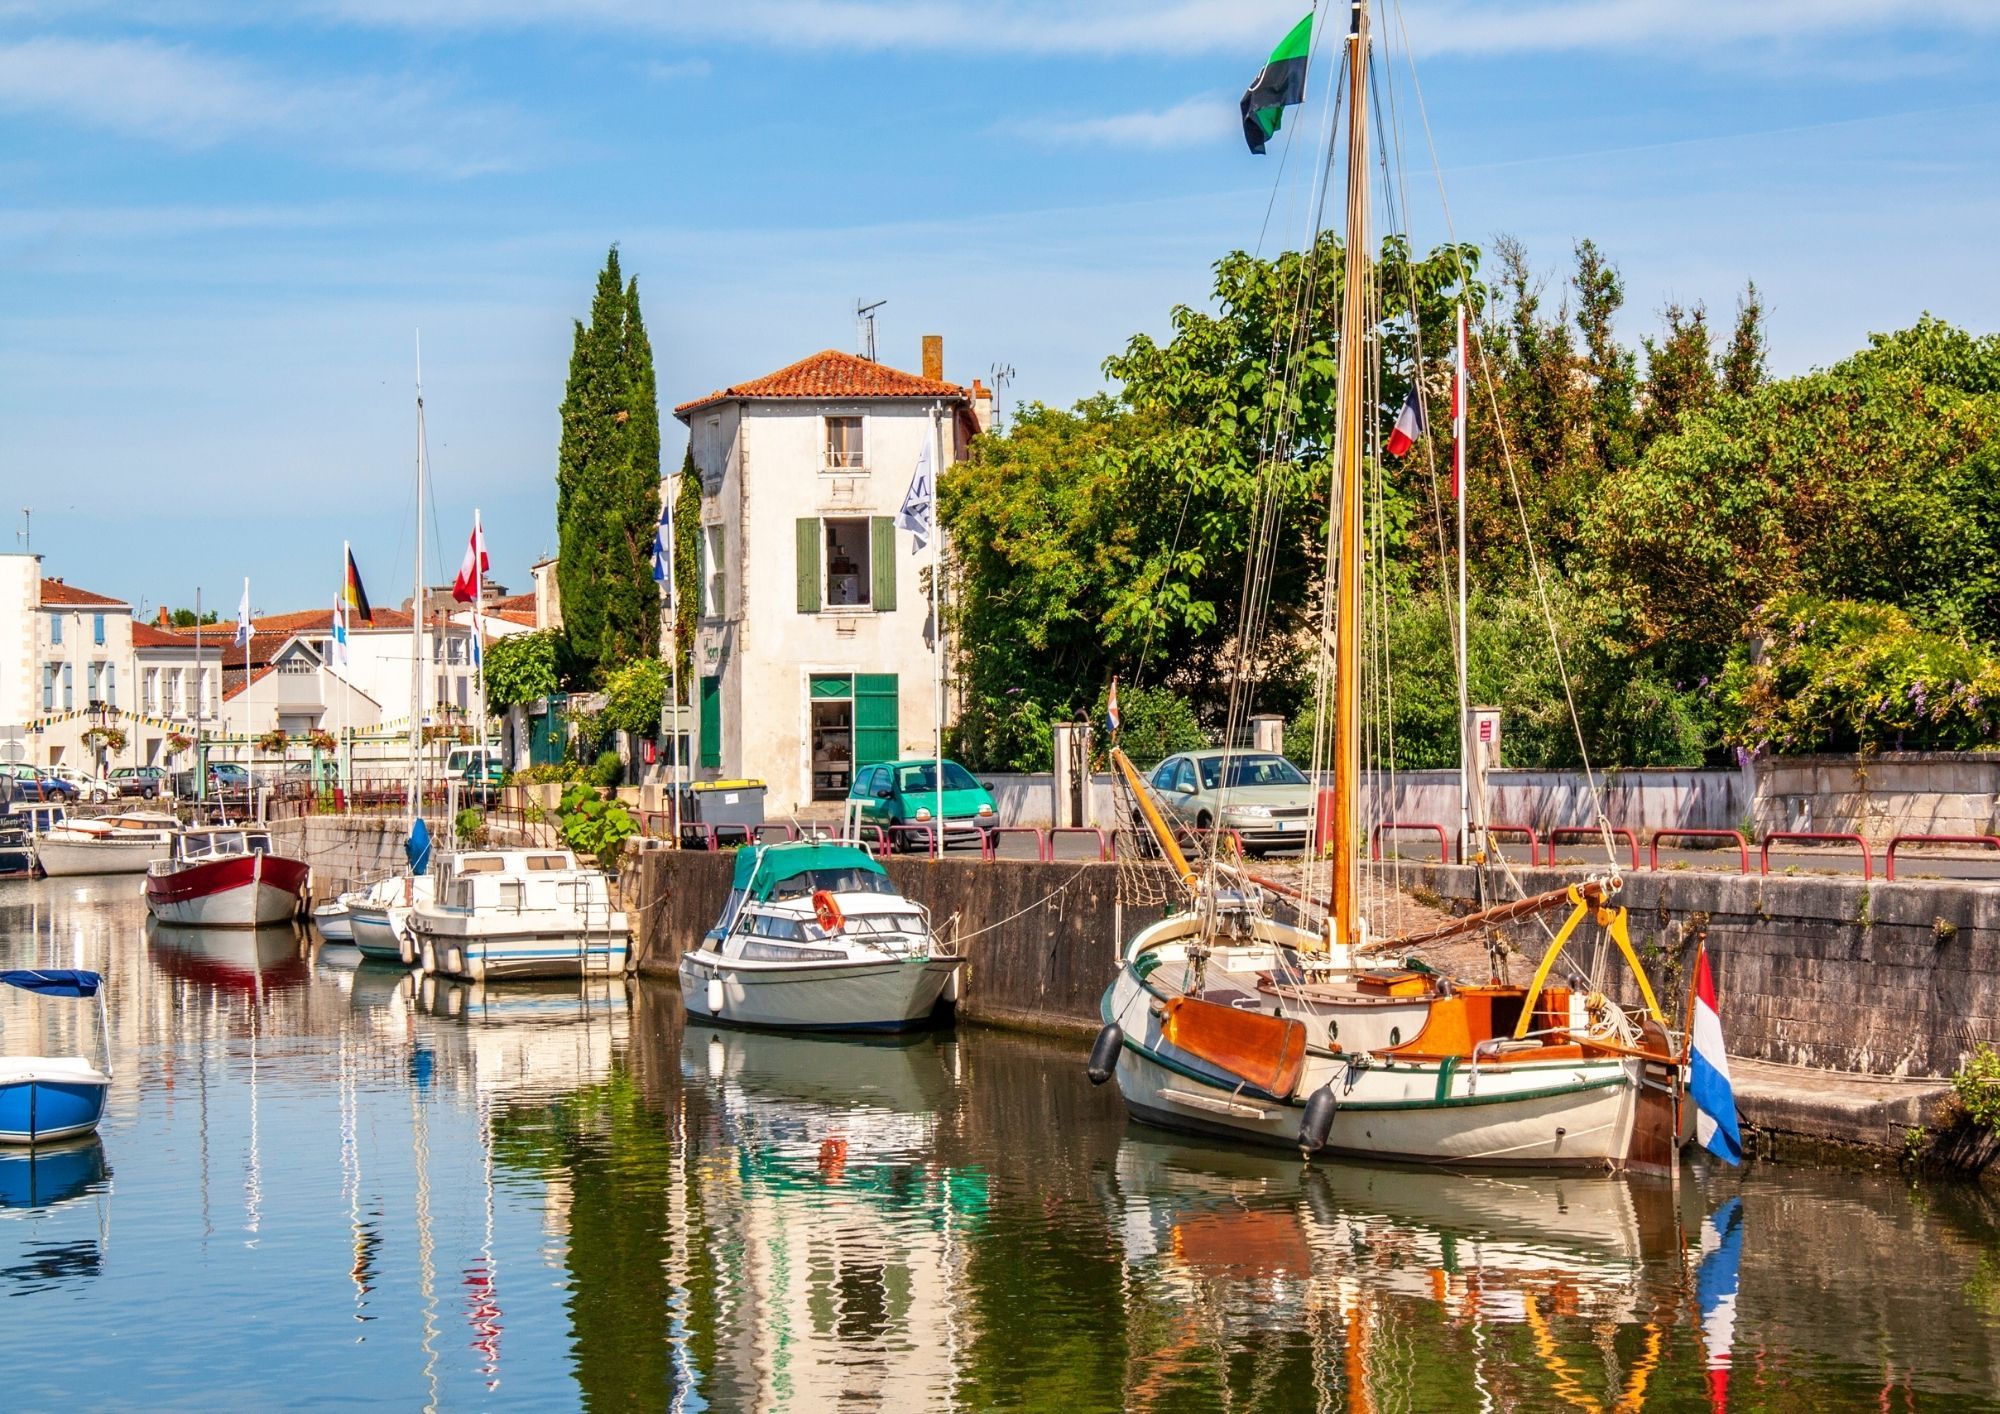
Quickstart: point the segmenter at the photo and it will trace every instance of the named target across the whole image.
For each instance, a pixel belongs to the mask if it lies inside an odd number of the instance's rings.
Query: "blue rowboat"
[[[102,1070],[80,1057],[0,1056],[0,1144],[41,1144],[92,1133],[101,1120],[110,1083],[109,1036],[101,989],[102,979],[97,973],[78,969],[27,969],[0,971],[0,982],[43,996],[77,998],[97,997],[101,1035],[105,1050]]]

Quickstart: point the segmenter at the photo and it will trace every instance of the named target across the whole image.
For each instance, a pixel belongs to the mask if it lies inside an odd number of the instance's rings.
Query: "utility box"
[[[1262,753],[1281,754],[1283,749],[1284,718],[1276,714],[1258,714],[1250,717],[1249,722],[1252,749]]]

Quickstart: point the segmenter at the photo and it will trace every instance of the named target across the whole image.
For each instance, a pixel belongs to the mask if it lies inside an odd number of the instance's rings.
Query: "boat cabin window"
[[[787,940],[800,940],[803,935],[798,920],[787,918],[760,914],[752,917],[747,931],[757,936]]]
[[[455,867],[460,874],[498,873],[504,869],[504,859],[496,855],[463,857],[457,861]]]
[[[273,852],[270,838],[268,834],[253,834],[245,837],[245,847],[248,852],[258,852],[269,854]]]
[[[1304,776],[1284,757],[1270,754],[1254,753],[1228,757],[1228,786],[1233,787],[1276,786],[1301,786],[1307,784]],[[1225,757],[1210,757],[1199,762],[1203,787],[1211,791],[1220,788]]]
[[[502,879],[498,885],[498,904],[500,908],[518,911],[522,908],[525,894],[525,886],[521,881]]]
[[[793,899],[803,897],[820,890],[836,893],[865,893],[896,894],[895,887],[885,875],[857,867],[815,869],[781,880],[773,886],[771,896],[776,899]]]
[[[572,867],[569,858],[563,855],[530,855],[526,861],[526,868],[532,872],[564,871]]]

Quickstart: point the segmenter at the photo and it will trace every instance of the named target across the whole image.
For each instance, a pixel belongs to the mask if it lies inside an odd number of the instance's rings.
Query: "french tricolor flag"
[[[1689,1093],[1696,1108],[1696,1136],[1702,1146],[1731,1165],[1741,1163],[1742,1151],[1738,1120],[1717,1004],[1717,996],[1704,944],[1697,947],[1694,987]]]
[[[1397,417],[1387,443],[1387,451],[1391,456],[1400,457],[1406,454],[1426,432],[1426,421],[1417,391],[1413,386]]]

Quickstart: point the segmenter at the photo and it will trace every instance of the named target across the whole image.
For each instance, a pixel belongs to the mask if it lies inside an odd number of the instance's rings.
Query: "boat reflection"
[[[92,1134],[71,1142],[0,1152],[0,1218],[15,1220],[22,1226],[0,1227],[0,1282],[13,1294],[44,1290],[100,1275],[108,1235],[110,1174],[101,1141]]]
[[[162,971],[174,978],[225,991],[262,993],[300,987],[312,980],[303,937],[290,925],[251,929],[205,928],[150,919],[147,926],[148,941]]]
[[[1682,1203],[1699,1206],[1691,1187],[1611,1177],[1514,1177],[1340,1164],[1305,1166],[1279,1157],[1132,1132],[1122,1141],[1101,1193],[1123,1250],[1133,1300],[1170,1333],[1156,1348],[1135,1358],[1127,1407],[1146,1408],[1172,1390],[1184,1396],[1187,1367],[1201,1352],[1254,1353],[1279,1367],[1292,1360],[1314,1373],[1319,1407],[1424,1406],[1428,1384],[1417,1368],[1397,1354],[1421,1344],[1469,1380],[1468,1403],[1502,1407],[1547,1403],[1637,1409],[1671,1339],[1694,1340],[1680,1273],[1692,1235]]]
[[[987,1212],[988,1188],[984,1170],[942,1162],[936,1146],[953,1087],[949,1043],[932,1035],[899,1042],[861,1044],[689,1024],[681,1043],[690,1158],[681,1179],[687,1206],[705,1219],[676,1258],[678,1288],[694,1286],[691,1269],[709,1273],[719,1288],[714,1299],[743,1336],[714,1352],[702,1393],[712,1404],[758,1408],[835,1406],[914,1408],[949,1402],[957,1376],[954,1354],[969,1334],[968,1240]]]

